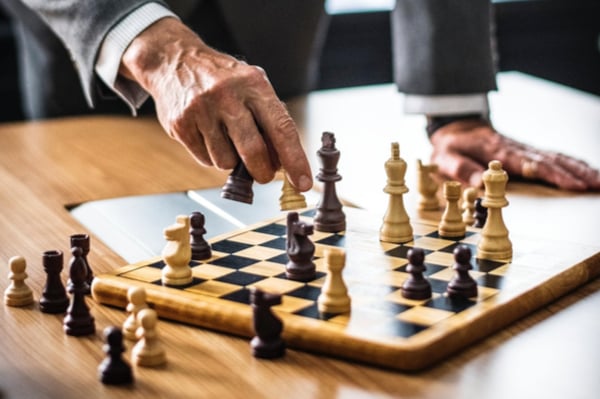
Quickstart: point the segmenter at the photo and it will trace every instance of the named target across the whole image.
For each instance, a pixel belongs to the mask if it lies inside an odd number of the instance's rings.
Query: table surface
[[[101,385],[95,371],[103,357],[102,328],[122,324],[125,312],[88,302],[96,320],[97,334],[83,338],[67,337],[62,330],[62,317],[40,313],[36,305],[26,308],[0,307],[0,357],[0,396],[9,398],[136,397],[382,398],[392,397],[531,398],[594,398],[600,390],[597,371],[600,367],[600,318],[600,279],[596,279],[429,370],[408,374],[385,370],[292,350],[282,359],[267,361],[252,358],[247,340],[165,321],[160,323],[160,334],[168,353],[168,365],[163,369],[135,368],[136,384],[128,389]],[[51,249],[68,250],[68,236],[84,230],[65,207],[89,201],[120,196],[165,193],[216,187],[223,184],[227,173],[198,166],[177,143],[170,141],[153,119],[118,117],[84,117],[41,122],[0,125],[0,249],[0,262],[6,265],[10,256],[21,255],[28,259],[28,283],[38,299],[45,280],[40,253]],[[414,188],[416,158],[427,160],[430,148],[423,133],[423,118],[401,114],[401,97],[390,84],[313,93],[288,104],[300,128],[314,171],[318,167],[315,153],[323,130],[335,131],[342,157],[339,168],[344,177],[337,188],[340,195],[369,210],[383,213],[385,207],[383,162],[388,158],[390,141],[400,141],[402,156],[408,161],[407,185]],[[600,99],[520,74],[510,72],[499,77],[500,92],[491,96],[494,123],[506,134],[530,143],[575,155],[599,167]],[[510,182],[508,188],[509,207],[504,210],[508,229],[560,240],[597,244],[600,236],[600,194],[572,194],[539,185]],[[89,261],[97,274],[123,266],[124,260],[94,236]],[[405,199],[409,213],[415,215],[416,190],[411,188]],[[0,281],[2,292],[8,285],[6,266]],[[436,219],[439,212],[420,216]]]

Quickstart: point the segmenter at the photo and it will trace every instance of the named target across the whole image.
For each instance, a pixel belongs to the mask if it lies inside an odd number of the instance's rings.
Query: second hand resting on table
[[[263,70],[210,48],[191,30],[174,18],[164,18],[151,25],[133,41],[123,55],[119,72],[123,76],[139,83],[155,100],[159,121],[167,133],[182,144],[202,165],[211,165],[221,169],[231,169],[241,160],[258,183],[265,183],[273,179],[276,171],[281,167],[286,171],[292,184],[302,192],[312,188],[312,176],[307,158],[301,146],[296,125],[275,92]],[[471,186],[482,187],[482,174],[490,160],[498,159],[510,175],[545,181],[562,189],[578,191],[600,190],[600,173],[583,162],[561,154],[539,150],[515,141],[496,132],[489,123],[479,120],[459,120],[439,128],[431,137],[433,147],[432,162],[438,164],[440,172],[447,177]]]

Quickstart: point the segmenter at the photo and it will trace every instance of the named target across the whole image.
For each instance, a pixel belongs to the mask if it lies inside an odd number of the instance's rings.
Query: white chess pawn
[[[318,308],[321,313],[338,314],[351,312],[351,300],[348,294],[347,288],[342,277],[342,271],[345,265],[345,254],[343,250],[337,249],[327,249],[324,253],[327,265],[327,274],[320,294],[317,300],[318,304]]]
[[[123,336],[127,339],[133,341],[137,340],[136,332],[139,326],[137,318],[139,311],[148,308],[146,300],[146,290],[142,287],[130,287],[127,294],[129,302],[125,310],[129,313],[129,315],[123,324]]]
[[[160,366],[166,363],[166,354],[157,332],[157,328],[158,316],[154,310],[147,308],[139,311],[137,317],[140,326],[136,333],[138,341],[134,346],[132,350],[132,360],[137,366],[153,367]]]
[[[469,226],[473,225],[475,221],[474,217],[475,207],[475,202],[478,193],[476,188],[470,187],[465,189],[463,193],[463,198],[462,211],[463,209],[462,218],[464,223]]]
[[[280,203],[280,209],[283,211],[291,210],[302,209],[307,207],[306,201],[304,195],[297,191],[292,185],[289,180],[287,176],[284,171],[282,193],[279,199]]]
[[[11,281],[4,294],[4,303],[9,306],[20,307],[29,305],[34,302],[33,294],[30,288],[26,285],[25,280],[28,277],[25,271],[26,267],[26,262],[24,258],[20,256],[14,256],[9,261],[10,272],[8,277]]]
[[[464,237],[466,233],[466,226],[462,219],[462,216],[458,204],[461,193],[461,184],[456,181],[449,181],[444,182],[443,189],[444,196],[446,200],[446,206],[440,222],[438,226],[439,235],[444,238],[455,238]]]

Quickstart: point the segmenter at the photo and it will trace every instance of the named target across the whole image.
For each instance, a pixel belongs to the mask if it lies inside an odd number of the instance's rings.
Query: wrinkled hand
[[[167,133],[182,144],[202,165],[212,165],[220,169],[232,169],[241,159],[254,179],[261,184],[272,180],[280,165],[285,169],[293,185],[301,191],[307,191],[312,185],[312,178],[308,161],[299,141],[297,128],[282,102],[277,97],[263,70],[208,47],[198,36],[175,18],[165,18],[156,22],[139,35],[129,46],[123,56],[119,73],[128,78],[136,81],[151,94],[156,104],[158,119]]]
[[[506,137],[496,132],[490,124],[479,120],[459,120],[446,125],[438,129],[431,137],[433,147],[432,162],[438,164],[440,172],[450,178],[455,179],[470,186],[481,187],[482,183],[482,174],[487,167],[488,162],[495,159],[499,160],[508,174],[529,179],[542,180],[563,189],[576,191],[595,190],[600,190],[600,172],[592,168],[584,162],[559,153],[539,150]]]

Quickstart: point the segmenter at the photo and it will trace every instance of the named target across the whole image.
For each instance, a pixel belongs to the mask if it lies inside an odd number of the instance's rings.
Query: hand
[[[496,132],[490,124],[481,120],[459,120],[446,125],[438,129],[431,137],[433,147],[432,162],[438,164],[440,172],[448,177],[474,187],[482,187],[482,175],[487,166],[488,162],[495,159],[500,161],[509,175],[545,181],[562,189],[575,191],[600,190],[600,172],[592,168],[584,162],[559,153],[539,150],[506,137]]]
[[[308,161],[300,143],[296,126],[283,104],[276,95],[263,70],[208,47],[199,37],[175,18],[165,18],[156,22],[144,31],[132,42],[123,55],[119,72],[125,77],[137,81],[155,100],[159,121],[169,136],[180,142],[202,165],[212,165],[220,169],[232,169],[241,159],[254,179],[261,184],[272,180],[280,165],[284,168],[294,186],[301,191],[307,191],[312,185],[312,178]]]

